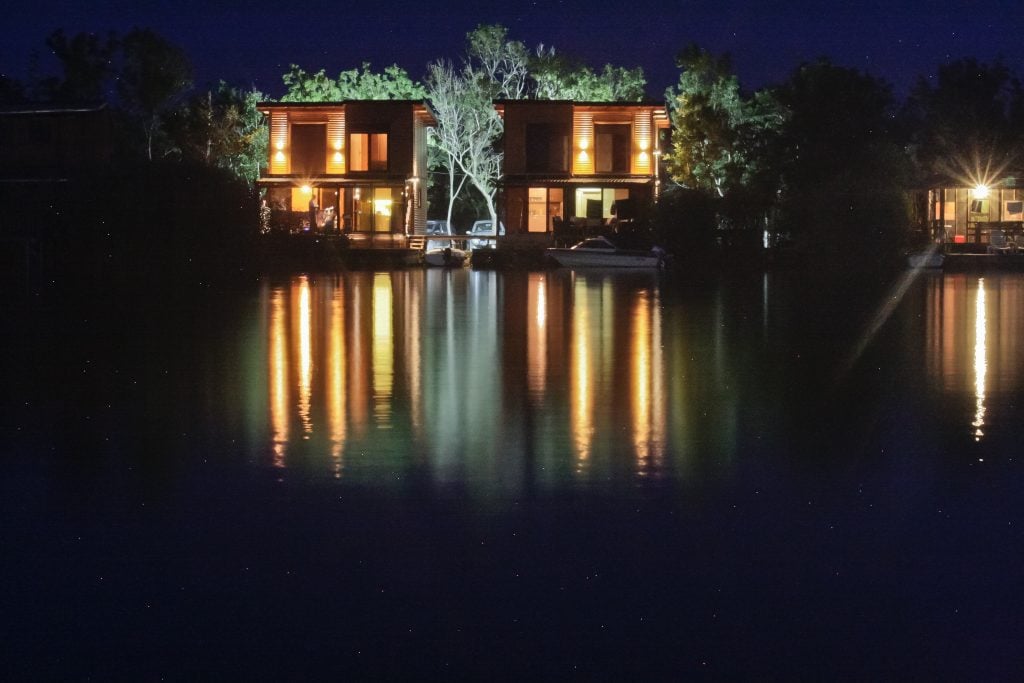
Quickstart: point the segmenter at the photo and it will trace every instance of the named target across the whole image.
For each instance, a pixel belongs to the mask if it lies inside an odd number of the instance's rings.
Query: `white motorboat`
[[[464,250],[452,247],[440,247],[426,250],[423,256],[424,263],[428,266],[445,267],[462,267],[467,263],[468,255]]]
[[[579,267],[628,268],[656,268],[662,265],[665,254],[658,246],[650,250],[630,249],[621,249],[602,235],[586,239],[570,248],[549,248],[546,252],[562,266],[574,268]]]

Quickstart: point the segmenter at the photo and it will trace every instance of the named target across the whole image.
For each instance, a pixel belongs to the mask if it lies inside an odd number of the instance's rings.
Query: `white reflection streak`
[[[329,371],[330,383],[327,394],[329,405],[331,452],[333,475],[340,479],[343,467],[342,455],[346,437],[345,372],[344,303],[343,299],[344,293],[340,280],[331,300],[331,318],[329,359],[330,367]]]
[[[270,397],[271,419],[273,430],[273,466],[278,467],[285,467],[285,452],[288,439],[288,405],[286,342],[283,290],[275,289],[272,294],[271,303],[270,336]]]
[[[972,425],[975,429],[974,436],[976,441],[980,441],[984,434],[983,428],[986,410],[985,405],[985,389],[987,369],[987,335],[986,300],[984,282],[984,278],[979,278],[976,305],[974,364],[975,377],[976,407],[975,417]]]
[[[300,364],[299,387],[299,413],[303,428],[303,438],[308,439],[312,429],[310,414],[312,378],[311,319],[310,288],[308,278],[301,276],[299,286],[299,360]]]
[[[406,360],[406,367],[412,425],[418,433],[424,426],[422,392],[422,368],[420,363],[421,353],[420,345],[421,341],[420,323],[422,315],[422,310],[419,286],[410,286],[410,278],[407,272],[405,290],[407,299],[405,319],[408,332],[405,336],[406,352],[404,356]],[[424,280],[420,279],[417,284],[422,284]]]

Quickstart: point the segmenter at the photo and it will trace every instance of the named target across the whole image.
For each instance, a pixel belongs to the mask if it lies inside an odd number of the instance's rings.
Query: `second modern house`
[[[632,103],[598,103],[528,100],[502,100],[494,104],[504,120],[504,157],[501,212],[508,234],[550,234],[569,224],[594,226],[632,217],[635,206],[656,199],[659,190],[659,132],[670,125],[664,103],[651,101]]]
[[[258,108],[267,118],[270,128],[269,165],[258,186],[266,189],[266,199],[276,224],[294,230],[347,234],[352,241],[401,246],[409,235],[423,231],[426,221],[427,129],[435,123],[427,105],[421,101],[351,101],[328,103],[261,103]]]

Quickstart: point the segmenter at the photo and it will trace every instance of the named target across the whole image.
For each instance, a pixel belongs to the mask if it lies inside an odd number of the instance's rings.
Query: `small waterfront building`
[[[936,178],[930,183],[927,194],[929,227],[933,237],[949,244],[988,244],[993,231],[1001,231],[1004,235],[1019,236],[1024,232],[1024,176],[1007,175],[989,184],[968,184],[943,178]]]
[[[502,197],[500,211],[508,235],[551,235],[567,226],[595,227],[631,218],[639,205],[655,200],[659,191],[659,132],[670,127],[664,102],[606,103],[527,100],[499,100],[495,105],[504,122]]]
[[[0,107],[0,183],[20,186],[61,183],[92,172],[109,164],[113,153],[110,116],[105,104],[59,104],[38,102]]]
[[[258,107],[268,120],[270,129],[268,169],[258,182],[271,211],[271,226],[293,232],[307,231],[348,235],[351,241],[388,246],[404,246],[407,235],[424,232],[426,223],[427,129],[435,123],[428,106],[423,101],[351,101],[328,103],[260,103]]]

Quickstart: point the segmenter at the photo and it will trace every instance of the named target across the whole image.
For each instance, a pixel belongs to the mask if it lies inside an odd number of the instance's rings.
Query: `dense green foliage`
[[[679,83],[666,92],[673,128],[671,152],[666,156],[666,167],[670,174],[684,186],[712,191],[721,197],[734,190],[752,185],[759,180],[768,156],[767,151],[785,121],[786,113],[769,91],[763,91],[749,97],[742,94],[728,56],[714,56],[693,44],[683,51],[676,60],[681,72]]]
[[[288,91],[281,97],[281,102],[336,102],[348,100],[383,100],[424,99],[426,92],[423,85],[413,80],[405,70],[395,65],[387,66],[382,73],[372,72],[370,64],[364,62],[361,67],[342,71],[335,80],[327,76],[324,69],[312,74],[293,64],[282,78]]]

